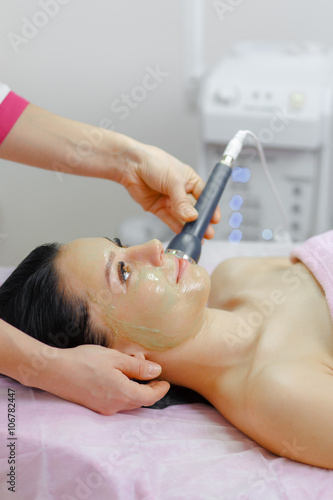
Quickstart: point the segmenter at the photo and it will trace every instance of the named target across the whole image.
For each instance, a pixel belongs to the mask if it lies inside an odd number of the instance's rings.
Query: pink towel
[[[332,230],[320,235],[314,236],[301,245],[297,246],[291,253],[291,259],[293,263],[299,260],[303,262],[316,278],[322,287],[325,293],[332,320],[333,320],[333,230]]]
[[[29,103],[28,101],[17,95],[13,92],[9,92],[9,93],[1,103],[0,106],[0,144],[2,143],[18,119]]]

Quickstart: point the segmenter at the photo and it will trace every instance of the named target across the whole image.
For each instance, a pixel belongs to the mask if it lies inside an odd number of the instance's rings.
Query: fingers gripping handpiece
[[[228,181],[231,175],[233,165],[238,156],[241,151],[245,137],[243,131],[239,131],[228,144],[223,154],[222,158],[214,167],[209,177],[205,187],[198,200],[195,207],[199,215],[196,220],[185,224],[183,230],[170,241],[165,253],[173,253],[176,257],[186,259],[193,263],[198,263],[201,253],[201,242]]]
[[[222,195],[228,181],[230,177],[235,163],[242,149],[247,137],[251,137],[254,141],[258,151],[264,173],[279,207],[281,214],[285,231],[285,240],[290,243],[291,239],[288,230],[289,225],[287,213],[268,170],[264,152],[262,146],[254,133],[248,130],[239,130],[231,140],[224,151],[222,158],[214,167],[209,177],[205,187],[198,200],[195,207],[198,213],[198,217],[195,221],[185,224],[182,231],[172,239],[167,248],[165,253],[170,253],[179,258],[183,258],[188,260],[192,263],[198,263],[201,253],[201,242],[204,235]]]

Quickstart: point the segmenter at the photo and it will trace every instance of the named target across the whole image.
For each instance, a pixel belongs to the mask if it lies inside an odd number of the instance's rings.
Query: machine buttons
[[[268,91],[264,92],[265,93],[261,93],[257,90],[254,90],[251,95],[252,99],[257,100],[258,100],[260,97],[262,101],[263,99],[263,98],[267,100],[272,100],[273,96],[272,92]]]

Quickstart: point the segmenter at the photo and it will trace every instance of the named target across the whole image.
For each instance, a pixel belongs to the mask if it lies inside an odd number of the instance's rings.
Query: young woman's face
[[[204,311],[210,289],[210,279],[208,274],[202,267],[191,264],[186,261],[164,253],[162,244],[156,239],[142,245],[124,248],[119,241],[112,242],[104,238],[78,239],[64,246],[57,264],[65,283],[66,289],[88,302],[91,317],[94,324],[108,332],[113,347],[124,351],[129,342],[138,344],[149,350],[162,350],[176,346],[198,330],[202,324]]]

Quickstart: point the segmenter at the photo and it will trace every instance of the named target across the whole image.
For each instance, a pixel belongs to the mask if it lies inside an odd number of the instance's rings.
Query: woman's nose
[[[159,267],[163,266],[164,262],[164,249],[162,244],[159,240],[155,239],[144,244],[136,246],[130,247],[129,250],[133,259],[138,261],[145,262],[154,266]]]

